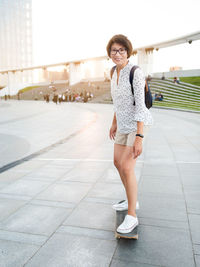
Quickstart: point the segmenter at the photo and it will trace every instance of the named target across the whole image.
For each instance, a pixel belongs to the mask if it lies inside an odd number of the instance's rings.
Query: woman
[[[130,71],[133,66],[128,59],[132,53],[132,45],[125,35],[114,35],[108,43],[107,48],[107,53],[108,55],[116,65],[116,67],[112,75],[111,84],[111,91],[114,107],[114,115],[112,125],[110,129],[110,139],[115,140],[114,149],[114,164],[118,171],[125,189],[127,197],[127,201],[121,202],[123,203],[113,205],[113,208],[117,210],[129,210],[122,224],[118,227],[117,231],[121,233],[130,233],[138,224],[138,219],[136,213],[136,208],[138,208],[137,197],[137,183],[134,171],[137,158],[142,152],[142,145],[143,139],[150,125],[152,125],[153,121],[152,117],[148,109],[146,108],[144,100],[144,93],[145,79],[141,69],[137,68],[134,73],[133,85],[134,91],[134,96],[133,96],[129,79]]]

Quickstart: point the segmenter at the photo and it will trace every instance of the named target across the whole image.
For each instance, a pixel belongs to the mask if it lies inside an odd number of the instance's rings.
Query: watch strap
[[[138,136],[142,138],[144,138],[144,135],[140,134],[136,134],[136,136]]]

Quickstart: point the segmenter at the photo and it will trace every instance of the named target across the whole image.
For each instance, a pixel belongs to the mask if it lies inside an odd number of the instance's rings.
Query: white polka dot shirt
[[[150,112],[146,107],[144,99],[144,94],[145,78],[143,73],[141,69],[137,68],[134,73],[133,87],[134,91],[134,96],[133,96],[130,83],[129,81],[130,71],[133,66],[129,61],[128,63],[120,72],[118,84],[117,83],[117,73],[116,68],[113,74],[111,82],[111,93],[113,101],[114,107],[114,112],[116,112],[117,126],[117,130],[121,133],[126,134],[137,130],[137,121],[141,121],[144,122],[144,125],[153,125],[153,120],[152,116]],[[135,106],[133,104],[135,100]]]

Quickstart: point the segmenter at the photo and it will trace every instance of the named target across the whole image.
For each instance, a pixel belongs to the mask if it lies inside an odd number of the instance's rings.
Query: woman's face
[[[119,66],[123,66],[127,64],[127,59],[128,61],[127,55],[127,51],[124,46],[121,45],[117,43],[114,43],[111,47],[111,49],[110,56],[112,60],[115,64]]]

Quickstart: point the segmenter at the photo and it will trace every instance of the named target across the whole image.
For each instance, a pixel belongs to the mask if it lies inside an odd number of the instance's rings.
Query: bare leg
[[[128,203],[128,214],[133,216],[136,217],[135,208],[136,210],[137,194],[137,183],[135,174],[134,169],[136,161],[137,160],[129,159],[131,158],[127,159],[123,162],[123,166],[121,170],[123,176],[126,181],[125,183],[126,187],[125,186]]]
[[[122,174],[121,169],[121,158],[124,151],[125,146],[124,145],[114,144],[114,164],[118,171],[122,182],[125,188],[127,186],[125,185],[126,181]]]
[[[120,175],[122,182],[123,183],[125,188],[128,201],[128,214],[136,217],[135,208],[136,210],[137,194],[137,183],[135,174],[134,170],[136,162],[136,159],[133,159],[133,156],[132,147],[131,147],[115,144],[114,147],[114,163]]]

